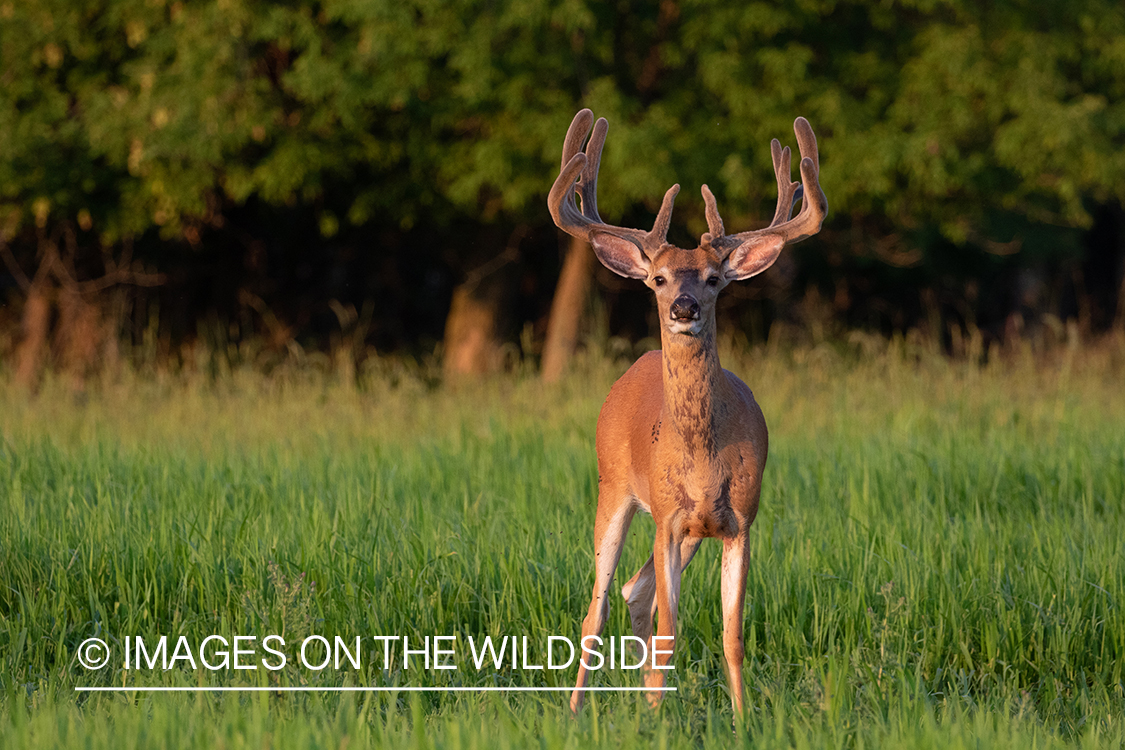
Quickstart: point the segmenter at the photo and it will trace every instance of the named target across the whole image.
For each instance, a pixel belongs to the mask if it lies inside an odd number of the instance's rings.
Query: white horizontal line
[[[469,687],[403,686],[399,687],[379,686],[340,686],[334,687],[290,686],[267,687],[253,686],[226,686],[204,687],[176,686],[149,686],[129,687],[107,686],[75,686],[74,691],[97,692],[570,692],[575,689],[571,687],[503,687],[497,686]],[[651,688],[645,687],[585,687],[582,691],[597,692],[676,692],[676,687]]]

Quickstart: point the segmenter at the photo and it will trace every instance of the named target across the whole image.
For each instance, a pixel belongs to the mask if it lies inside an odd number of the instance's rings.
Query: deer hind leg
[[[656,581],[654,555],[650,555],[648,560],[622,588],[622,595],[625,599],[629,610],[633,633],[648,645],[650,654],[653,620],[656,610]],[[697,537],[685,537],[680,545],[681,576],[700,546],[702,539]],[[647,660],[647,664],[651,665],[651,660]]]
[[[650,657],[649,663],[655,667],[645,673],[644,682],[649,691],[648,696],[649,704],[655,707],[661,702],[666,681],[664,670],[670,668],[674,650],[681,577],[683,568],[681,557],[681,545],[684,539],[676,539],[670,529],[657,525],[653,558],[655,582],[655,595],[658,614],[656,637],[652,639],[652,648],[658,648],[662,652],[657,656]]]
[[[588,636],[597,636],[601,634],[608,616],[610,601],[609,593],[626,535],[636,507],[630,498],[623,498],[617,507],[607,511],[600,497],[595,526],[595,579],[590,606],[582,627],[582,644]],[[576,713],[583,706],[588,670],[580,660],[577,681],[570,702],[571,710]]]
[[[742,528],[735,537],[724,540],[721,568],[721,594],[723,613],[723,645],[732,704],[737,719],[743,713],[743,688],[742,669],[744,657],[743,622],[746,582],[749,565],[749,549],[747,528]]]

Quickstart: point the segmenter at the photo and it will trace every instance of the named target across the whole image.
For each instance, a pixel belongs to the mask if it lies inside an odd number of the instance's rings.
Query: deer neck
[[[715,341],[713,317],[698,335],[690,336],[662,331],[663,389],[664,413],[662,417],[663,423],[678,432],[684,441],[686,450],[691,454],[712,457],[716,454],[715,435],[715,421],[722,389],[725,384]]]

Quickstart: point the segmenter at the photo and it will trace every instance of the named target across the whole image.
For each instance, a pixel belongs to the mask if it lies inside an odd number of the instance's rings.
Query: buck
[[[612,387],[598,418],[596,437],[599,479],[594,535],[595,575],[591,602],[582,626],[582,640],[601,634],[609,611],[611,585],[631,520],[638,509],[651,513],[656,525],[653,555],[622,588],[635,635],[660,651],[643,675],[650,703],[658,705],[665,689],[665,671],[673,659],[682,574],[704,538],[722,539],[721,586],[724,655],[733,709],[740,715],[743,708],[743,613],[749,560],[748,531],[757,513],[768,444],[765,420],[749,388],[737,376],[721,368],[716,345],[715,307],[717,296],[728,283],[749,278],[769,268],[785,246],[817,234],[827,213],[827,201],[820,186],[816,138],[808,122],[800,117],[793,124],[801,156],[801,183],[790,182],[790,149],[773,140],[771,146],[778,191],[777,209],[768,228],[726,235],[712,192],[702,185],[708,229],[695,249],[685,251],[665,241],[678,184],[667,191],[651,232],[603,223],[596,206],[597,174],[609,123],[599,117],[584,152],[582,148],[594,114],[585,108],[575,116],[564,141],[561,170],[549,194],[548,206],[559,229],[589,242],[601,263],[620,276],[642,280],[656,295],[662,349],[643,355]],[[582,707],[589,673],[581,662],[570,705],[575,713]],[[803,201],[799,214],[791,216],[795,201]],[[659,641],[653,643],[654,614]]]

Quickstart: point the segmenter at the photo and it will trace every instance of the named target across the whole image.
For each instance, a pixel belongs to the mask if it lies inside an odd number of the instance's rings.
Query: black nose
[[[694,320],[698,318],[700,309],[699,305],[695,298],[686,294],[682,294],[673,301],[670,311],[672,318],[678,320]]]

